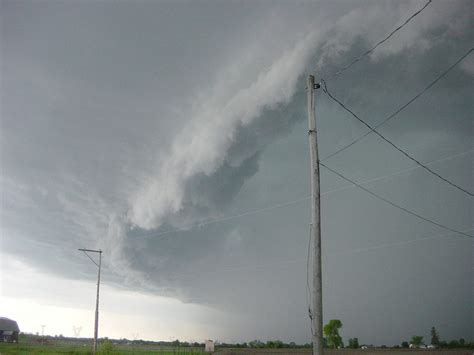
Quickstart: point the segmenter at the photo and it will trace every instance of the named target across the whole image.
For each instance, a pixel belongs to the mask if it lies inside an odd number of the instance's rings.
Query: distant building
[[[18,342],[18,336],[20,331],[17,322],[8,318],[2,317],[0,317],[0,341],[5,342]]]
[[[427,349],[427,346],[423,344],[417,345],[411,343],[409,346],[409,348],[415,349],[419,348],[417,349]]]
[[[214,341],[212,340],[205,340],[205,352],[209,352],[211,353],[215,351],[214,348],[215,348],[214,345]]]

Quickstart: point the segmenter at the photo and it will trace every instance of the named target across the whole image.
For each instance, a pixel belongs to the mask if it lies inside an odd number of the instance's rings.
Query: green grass
[[[56,346],[25,344],[0,344],[0,354],[16,354],[20,355],[39,354],[61,354],[82,355],[91,354],[90,349],[73,346]]]
[[[12,344],[0,343],[0,355],[7,354],[29,355],[40,354],[60,354],[81,355],[92,354],[90,345],[86,346],[77,346],[61,344],[47,344],[43,345],[39,344]],[[202,350],[190,348],[161,348],[143,345],[130,346],[124,345],[113,345],[111,349],[103,349],[109,351],[99,351],[99,354],[104,355],[143,355],[147,354],[168,355],[200,355],[204,354]]]

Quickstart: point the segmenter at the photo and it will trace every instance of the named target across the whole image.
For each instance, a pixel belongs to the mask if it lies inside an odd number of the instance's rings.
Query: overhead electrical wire
[[[361,184],[366,184],[381,180],[386,178],[403,174],[403,173],[418,169],[421,167],[417,165],[406,169],[399,170],[395,172],[380,176],[366,180],[362,181]],[[425,163],[425,165],[429,165],[447,160],[474,152],[474,150],[471,150],[460,153]],[[341,191],[353,187],[353,185],[347,185],[342,187],[327,191],[322,193],[321,196],[326,194]]]
[[[436,239],[442,237],[450,236],[454,233],[445,233],[426,237],[418,238],[391,243],[387,243],[368,247],[351,249],[344,251],[339,251],[330,253],[327,255],[344,255],[380,249],[390,247],[404,245],[426,240]],[[310,272],[309,265],[310,257],[311,235],[310,233],[306,262],[306,296],[308,311],[309,319],[312,320],[312,312],[309,300],[310,296],[310,286],[309,282]],[[464,232],[473,231],[473,228],[461,231]],[[312,321],[311,324],[311,331],[313,331],[312,326]]]
[[[310,195],[305,197],[283,203],[268,206],[255,210],[251,210],[237,214],[215,219],[209,221],[198,223],[188,228],[178,228],[165,231],[157,233],[144,234],[136,237],[132,237],[131,239],[139,239],[151,237],[155,237],[178,232],[186,232],[192,229],[200,228],[200,227],[221,222],[237,218],[240,218],[245,216],[262,212],[272,209],[276,208],[283,207],[301,202],[310,199]]]
[[[364,252],[374,250],[390,247],[408,244],[415,243],[421,241],[435,239],[450,236],[454,233],[446,233],[444,234],[440,234],[432,236],[417,238],[409,240],[405,240],[397,242],[381,244],[363,248],[357,248],[351,249],[344,251],[339,251],[330,253],[329,255],[340,255],[351,254],[360,252]],[[461,231],[464,232],[468,232],[474,230],[473,228],[472,228]]]
[[[418,93],[391,114],[380,123],[373,128],[376,129],[382,126],[401,112],[426,92],[445,76],[461,62],[474,51],[474,48],[471,48],[464,54],[453,64],[439,75]],[[361,140],[373,132],[372,129],[354,140],[331,154],[323,158],[322,160],[327,160],[347,149]],[[323,86],[327,88],[324,80],[322,80]]]
[[[164,235],[179,232],[184,232],[207,225],[242,217],[248,215],[263,212],[270,209],[281,207],[301,202],[310,198],[310,196],[287,202],[282,204],[278,204],[265,207],[261,209],[247,211],[240,214],[230,216],[199,223],[189,228],[180,228],[172,229],[158,233],[153,233],[141,235],[133,238],[134,239],[139,239]],[[428,90],[472,52],[474,48],[472,48],[460,58],[452,65],[442,73],[419,93],[398,109],[379,124],[372,129],[368,132],[335,152],[323,158],[322,162],[329,159],[350,147],[368,135],[394,117],[408,106]],[[327,85],[323,79],[322,82],[324,86],[323,89],[330,97],[341,105],[341,102],[332,97],[327,89]],[[420,166],[426,169],[426,165],[442,160],[447,159],[452,157],[442,158],[442,159],[430,162],[423,165],[420,162]],[[400,172],[376,178],[366,182],[369,182],[381,179],[399,173]],[[323,195],[327,193],[334,192],[351,187],[347,186],[323,193]],[[400,171],[402,172],[414,169],[414,167]],[[429,171],[433,173],[444,180],[444,179],[434,172]],[[356,116],[352,111],[348,111],[353,115]],[[463,191],[466,192],[472,196],[471,192]],[[345,106],[342,107],[348,110]],[[460,154],[465,154],[465,152]]]
[[[414,13],[408,18],[400,25],[392,31],[384,38],[375,44],[375,45],[355,59],[347,65],[328,77],[327,76],[327,80],[335,78],[361,60],[365,57],[372,53],[375,49],[381,45],[394,35],[397,32],[405,26],[415,17],[423,11],[433,0],[429,0],[422,8]]]
[[[327,88],[325,81],[322,82],[324,86],[323,91],[334,101],[339,104],[342,108],[348,112],[355,118],[362,123],[381,138],[405,156],[422,167],[427,171],[433,175],[444,181],[452,186],[465,193],[472,197],[474,194],[445,178],[422,163],[413,157],[404,150],[396,145],[379,132],[377,130],[362,119],[351,110],[338,99],[331,94]]]
[[[447,226],[430,219],[410,210],[399,205],[382,196],[379,195],[371,190],[366,188],[360,184],[348,178],[339,172],[331,168],[324,164],[325,163],[320,162],[319,164],[327,169],[344,180],[356,186],[364,191],[381,200],[405,212],[425,221],[444,229],[470,238],[474,238],[474,236]]]
[[[184,232],[188,232],[191,230],[205,226],[243,217],[263,212],[274,209],[288,206],[302,202],[310,199],[312,196],[308,196],[278,204],[269,205],[259,209],[249,210],[240,213],[195,224],[187,228],[177,228],[168,230],[161,232],[152,232],[139,235],[129,238],[135,240],[156,237],[173,233]],[[380,176],[363,181],[361,184],[366,184],[384,179],[390,177],[398,175],[420,168],[418,165],[410,168],[400,170],[386,175]],[[424,165],[429,165],[455,158],[473,152],[473,150],[469,150],[449,156],[434,160],[427,163]],[[354,185],[350,184],[345,186],[325,191],[320,194],[323,196],[331,193],[338,192],[352,187]]]
[[[324,86],[323,91],[332,99],[371,130],[334,153],[324,158],[323,160],[329,159],[350,147],[368,135],[373,132],[407,157],[429,172],[453,186],[473,197],[472,193],[451,182],[430,169],[426,165],[434,162],[423,164],[395,145],[376,130],[378,128],[393,118],[421,96],[452,70],[456,66],[474,50],[472,47],[471,49],[421,91],[380,123],[373,128],[355,114],[329,92],[325,80],[321,80]],[[413,212],[387,199],[364,187],[331,168],[320,162],[321,165],[336,175],[350,183],[352,185],[329,191],[322,194],[338,191],[353,186],[357,187],[377,198],[405,212],[425,221],[456,234],[474,239],[474,236],[464,232],[473,230],[471,229],[463,231],[456,230]],[[329,77],[327,79],[335,78],[364,58],[389,39],[397,32],[409,23],[415,17],[423,11],[433,0],[429,0],[421,9],[417,11],[408,18],[399,26],[392,31],[383,39],[378,42],[371,48]],[[285,203],[269,206],[264,208],[201,223],[191,227],[191,229],[207,225],[262,212],[268,210],[301,202],[310,198],[309,196]],[[384,244],[364,249],[362,248],[347,251],[346,253],[357,252],[393,246],[446,236],[452,234],[445,234],[430,237],[426,237],[417,239],[388,244]],[[303,260],[288,260],[269,264],[229,268],[229,270],[249,269],[259,268],[281,264],[287,264]],[[307,292],[309,287],[309,257],[310,255],[311,237],[308,246],[308,255],[306,259],[307,276],[306,274]],[[187,231],[190,229],[175,229],[151,235],[141,236],[133,239],[151,236],[155,236],[182,231]],[[312,318],[312,314],[307,293],[307,300],[310,320]],[[364,182],[365,183],[385,178],[385,177],[380,177]],[[404,171],[415,169],[415,167],[403,170]],[[391,176],[401,172],[397,172],[386,176]]]
[[[173,280],[192,278],[204,275],[214,275],[220,272],[229,272],[243,270],[250,270],[263,269],[271,267],[295,264],[306,263],[308,264],[310,258],[307,257],[303,258],[299,258],[282,260],[252,265],[238,265],[219,268],[219,270],[205,270],[182,273],[167,273],[166,276],[174,278]],[[363,248],[357,248],[340,251],[331,252],[323,255],[325,257],[336,255],[357,253],[380,249],[390,247],[394,247],[402,245],[415,243],[421,241],[430,240],[440,238],[449,237],[456,233],[450,233],[438,234],[414,239],[395,242],[376,245]],[[462,231],[462,232],[466,232],[474,230],[473,228],[469,228]],[[159,271],[159,266],[152,269],[155,271]],[[307,279],[308,281],[310,274],[309,269],[308,268]],[[461,240],[458,237],[457,240]],[[463,239],[467,241],[469,239]]]

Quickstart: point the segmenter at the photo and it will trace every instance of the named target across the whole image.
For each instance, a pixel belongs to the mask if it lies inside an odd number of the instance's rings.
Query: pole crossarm
[[[102,250],[99,249],[99,250],[88,249],[80,248],[77,250],[87,252],[91,252],[102,253]]]

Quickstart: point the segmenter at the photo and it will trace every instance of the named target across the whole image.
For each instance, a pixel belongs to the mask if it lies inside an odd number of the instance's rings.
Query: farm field
[[[375,355],[379,354],[394,355],[471,355],[474,353],[472,349],[454,349],[432,350],[398,349],[369,349],[365,350],[359,349],[344,349],[332,350],[326,349],[324,353],[326,355]],[[215,354],[230,355],[282,355],[286,354],[295,355],[309,355],[312,353],[310,349],[283,349],[279,350],[273,349],[224,349],[220,350],[218,349]]]
[[[6,344],[0,343],[0,355],[7,354],[29,355],[40,354],[53,354],[87,355],[92,354],[91,346],[87,346],[60,344],[50,344],[46,345],[36,344]],[[110,351],[99,351],[99,355],[135,355],[155,354],[162,355],[198,355],[205,354],[202,349],[190,348],[180,348],[162,347],[150,345],[138,345],[134,346],[120,345],[115,345]]]
[[[38,354],[61,354],[82,355],[91,354],[91,350],[89,346],[85,346],[61,344],[50,344],[46,345],[36,344],[4,344],[0,343],[0,355],[7,354],[31,355]],[[366,354],[375,355],[379,354],[396,355],[473,355],[473,349],[445,349],[441,350],[381,349],[358,350],[350,349],[342,349],[340,350],[326,350],[324,355],[362,355]],[[162,347],[150,345],[129,346],[125,345],[116,345],[109,351],[105,351],[99,352],[99,354],[136,355],[154,354],[163,355],[191,355],[206,354],[199,348],[180,348]],[[217,349],[214,354],[229,355],[283,355],[287,354],[292,355],[311,355],[311,349],[225,349]]]

